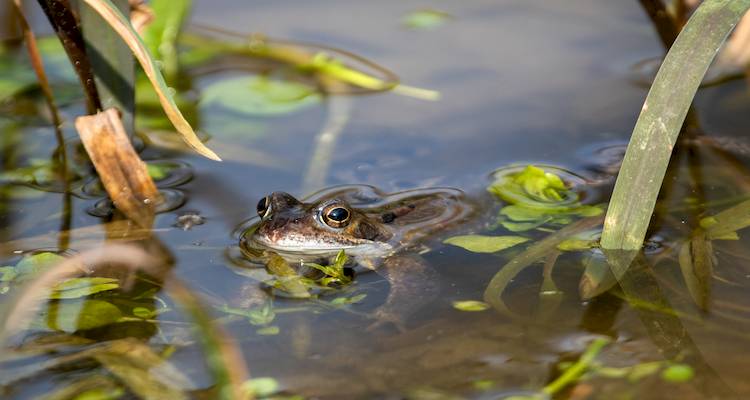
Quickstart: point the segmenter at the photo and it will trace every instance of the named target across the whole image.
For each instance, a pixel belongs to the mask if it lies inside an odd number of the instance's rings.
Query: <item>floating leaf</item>
[[[446,12],[432,9],[422,9],[424,10],[419,10],[409,13],[403,20],[403,24],[410,29],[419,30],[428,30],[440,27],[453,17]]]
[[[342,296],[331,300],[329,304],[336,306],[354,304],[359,302],[363,300],[368,295],[364,294],[360,294],[350,297]]]
[[[678,383],[690,381],[694,375],[694,371],[692,367],[688,365],[684,364],[676,364],[668,366],[662,373],[661,376],[665,381],[674,383]]]
[[[250,379],[242,384],[242,390],[254,397],[266,397],[272,395],[278,391],[280,386],[277,380],[273,378],[267,377],[261,377],[257,378]]]
[[[272,335],[276,335],[280,333],[280,328],[277,326],[268,326],[257,329],[256,332],[259,335],[269,336]]]
[[[84,297],[101,292],[119,288],[119,281],[116,279],[100,277],[85,277],[83,278],[77,278],[69,279],[58,284],[53,287],[52,292],[49,297],[51,299],[71,299]]]
[[[13,280],[17,275],[16,268],[11,266],[3,266],[5,267],[0,267],[0,282],[9,282]]]
[[[47,269],[53,265],[64,260],[65,258],[55,253],[47,252],[42,252],[26,256],[17,264],[15,268],[18,275],[21,275],[17,278],[30,278]]]
[[[321,98],[320,94],[315,88],[296,82],[279,80],[257,75],[253,76],[244,76],[225,79],[212,84],[202,91],[201,105],[217,105],[228,110],[247,115],[256,116],[269,116],[287,114],[319,102]]]
[[[116,322],[123,316],[118,307],[108,302],[100,300],[88,300],[82,301],[62,301],[58,303],[52,303],[48,306],[47,315],[48,326],[53,329],[71,333],[80,330],[85,330],[105,326]]]
[[[471,300],[466,300],[462,301],[455,301],[452,303],[453,307],[459,310],[473,312],[486,310],[490,308],[490,305],[486,303],[481,301]]]
[[[472,235],[465,235],[461,236],[455,236],[444,240],[444,243],[454,245],[476,253],[494,253],[527,241],[530,239],[519,236],[494,236]]]
[[[532,165],[528,165],[521,172],[511,168],[501,170],[495,173],[495,181],[488,187],[488,191],[509,204],[501,209],[499,223],[509,231],[518,232],[538,228],[544,225],[562,226],[571,223],[575,217],[590,217],[604,213],[600,206],[584,205],[580,203],[578,193],[566,186],[564,181],[559,176]]]

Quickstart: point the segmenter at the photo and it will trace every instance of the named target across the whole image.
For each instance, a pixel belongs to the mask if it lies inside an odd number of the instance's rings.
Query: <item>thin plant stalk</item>
[[[325,124],[316,137],[314,149],[312,156],[305,173],[303,180],[302,192],[308,194],[324,185],[331,163],[338,138],[349,120],[352,108],[352,102],[349,98],[338,95],[328,96],[328,116]],[[333,79],[326,78],[326,89],[336,85],[343,86],[343,84]]]

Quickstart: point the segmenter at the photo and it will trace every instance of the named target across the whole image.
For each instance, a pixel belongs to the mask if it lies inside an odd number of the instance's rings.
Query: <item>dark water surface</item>
[[[635,84],[630,66],[664,52],[653,28],[638,2],[590,1],[351,2],[342,0],[267,2],[197,0],[193,15],[195,22],[243,32],[261,32],[272,37],[326,44],[369,58],[397,73],[405,84],[440,91],[440,101],[426,101],[389,93],[339,97],[288,115],[244,121],[208,106],[195,117],[201,130],[212,135],[208,145],[226,159],[221,163],[147,144],[143,159],[185,162],[185,169],[169,185],[175,197],[174,209],[157,215],[156,236],[175,258],[173,273],[215,306],[253,303],[242,296],[265,298],[267,292],[243,270],[236,229],[254,214],[258,199],[278,189],[299,196],[334,184],[367,184],[391,191],[433,186],[454,186],[483,201],[481,216],[459,232],[509,234],[493,225],[499,204],[491,202],[485,190],[493,170],[509,164],[551,164],[594,180],[609,161],[605,148],[626,143],[647,90]],[[495,399],[537,391],[560,375],[559,364],[576,360],[594,338],[604,336],[613,339],[597,359],[603,367],[624,368],[651,362],[689,365],[695,376],[685,382],[669,382],[657,372],[638,378],[593,374],[570,391],[559,392],[554,398],[637,399],[747,398],[750,394],[747,375],[750,346],[750,271],[746,237],[713,243],[717,264],[711,280],[712,296],[704,312],[694,306],[676,261],[679,247],[699,220],[686,198],[698,199],[707,211],[716,212],[735,203],[708,204],[747,194],[748,160],[745,154],[687,145],[674,159],[641,269],[629,282],[589,301],[582,301],[577,290],[589,252],[561,254],[552,273],[557,291],[543,291],[543,265],[537,262],[514,278],[503,296],[509,312],[464,312],[453,308],[452,301],[479,300],[493,275],[522,249],[494,254],[477,254],[433,240],[423,258],[439,273],[440,297],[407,321],[407,329],[367,331],[368,315],[385,301],[389,284],[376,274],[360,274],[345,295],[368,294],[362,302],[338,310],[317,306],[312,301],[276,298],[276,318],[264,326],[215,312],[241,347],[252,377],[275,377],[284,393],[323,399]],[[28,196],[0,194],[0,236],[3,265],[13,265],[23,250],[61,247],[60,231],[65,195],[31,190]],[[160,314],[161,326],[119,325],[83,335],[95,339],[136,335],[159,347],[177,344],[170,359],[200,390],[212,386],[200,347],[178,311]],[[740,137],[750,125],[750,98],[745,82],[737,81],[701,90],[695,105],[702,132],[721,138]],[[5,171],[36,157],[48,157],[55,146],[53,131],[44,120],[3,105],[0,127],[5,145],[0,163]],[[87,234],[73,234],[66,247],[78,251],[104,239],[99,219],[88,212],[105,195],[74,184],[69,229],[92,227]],[[304,181],[307,171],[322,167],[311,160],[317,136],[328,117],[343,108],[349,117],[332,153],[324,182]],[[31,398],[73,381],[95,367],[85,366],[72,371],[48,370],[0,390],[0,398]],[[438,7],[455,17],[432,31],[410,31],[401,26],[403,15],[423,7]],[[72,118],[84,111],[74,100],[63,107],[66,138],[75,139]],[[194,90],[238,71],[230,70],[192,76]],[[585,199],[590,205],[606,202],[612,186],[606,179]],[[172,226],[187,211],[206,218],[187,231]],[[560,303],[546,310],[544,295],[550,295]],[[649,303],[636,308],[629,296]],[[10,375],[14,368],[4,364],[0,373]],[[740,139],[724,147],[738,150]],[[697,173],[703,183],[691,184]],[[339,294],[320,297],[328,302]]]

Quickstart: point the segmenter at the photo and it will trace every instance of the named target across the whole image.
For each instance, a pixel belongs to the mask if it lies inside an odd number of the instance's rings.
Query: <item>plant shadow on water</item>
[[[98,394],[106,398],[214,398],[222,383],[243,379],[258,398],[577,399],[746,398],[750,393],[746,373],[750,348],[749,249],[743,230],[750,184],[750,158],[741,130],[750,120],[739,111],[750,104],[744,83],[735,81],[703,89],[669,167],[643,251],[619,254],[597,248],[603,215],[633,119],[644,93],[623,70],[659,52],[647,18],[635,4],[592,5],[585,1],[564,7],[540,1],[455,5],[452,10],[408,10],[390,3],[375,7],[336,1],[344,13],[372,12],[372,20],[318,26],[331,17],[317,5],[259,5],[247,13],[231,0],[220,6],[196,1],[196,18],[235,28],[275,21],[269,34],[305,41],[311,39],[376,56],[405,80],[440,89],[441,102],[424,101],[432,92],[408,88],[397,96],[330,82],[288,65],[285,52],[250,62],[234,40],[219,41],[203,29],[187,30],[180,47],[176,100],[201,139],[226,160],[222,165],[192,156],[172,132],[155,99],[139,89],[136,147],[166,202],[157,209],[153,229],[134,228],[113,207],[81,150],[71,123],[62,124],[69,175],[63,181],[56,175],[59,152],[33,77],[13,65],[24,57],[11,45],[0,54],[0,64],[16,82],[0,100],[0,222],[0,311],[38,274],[64,259],[77,278],[52,287],[37,309],[3,330],[12,345],[0,360],[0,397],[12,399]],[[393,288],[386,279],[359,266],[351,273],[343,253],[303,272],[274,257],[259,265],[242,253],[241,239],[253,225],[257,200],[277,190],[299,195],[341,184],[373,185],[388,193],[424,187],[456,186],[479,208],[471,221],[438,233],[409,250],[432,269],[437,298],[408,317],[400,331],[391,325],[367,330]],[[63,120],[70,121],[85,108],[56,49],[42,40],[46,58],[56,66],[51,78]],[[140,247],[117,260],[104,258],[94,274],[77,275],[81,268],[94,268],[95,250],[118,238]],[[504,34],[506,29],[538,46],[534,55]],[[364,63],[357,65],[389,85],[394,76]],[[116,261],[130,266],[115,273],[106,269]],[[320,48],[304,43],[302,57]]]

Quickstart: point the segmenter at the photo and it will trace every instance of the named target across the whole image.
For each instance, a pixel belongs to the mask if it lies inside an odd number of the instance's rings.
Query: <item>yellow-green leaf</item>
[[[494,253],[527,241],[530,239],[519,236],[495,236],[473,235],[465,235],[461,236],[455,236],[444,240],[444,243],[454,245],[476,253]]]
[[[490,305],[486,303],[481,301],[471,300],[466,300],[462,301],[455,301],[452,303],[453,307],[459,310],[472,312],[483,311],[489,309]]]
[[[157,94],[164,111],[176,129],[182,136],[186,143],[199,153],[211,159],[220,161],[220,157],[201,142],[178,108],[162,75],[154,59],[139,36],[129,22],[109,0],[83,0],[106,20],[110,25],[123,39],[139,62]]]
[[[86,277],[82,278],[77,278],[69,279],[58,284],[53,287],[52,292],[49,297],[51,299],[70,299],[84,297],[88,296],[92,294],[119,288],[119,283],[117,279],[100,277]]]

